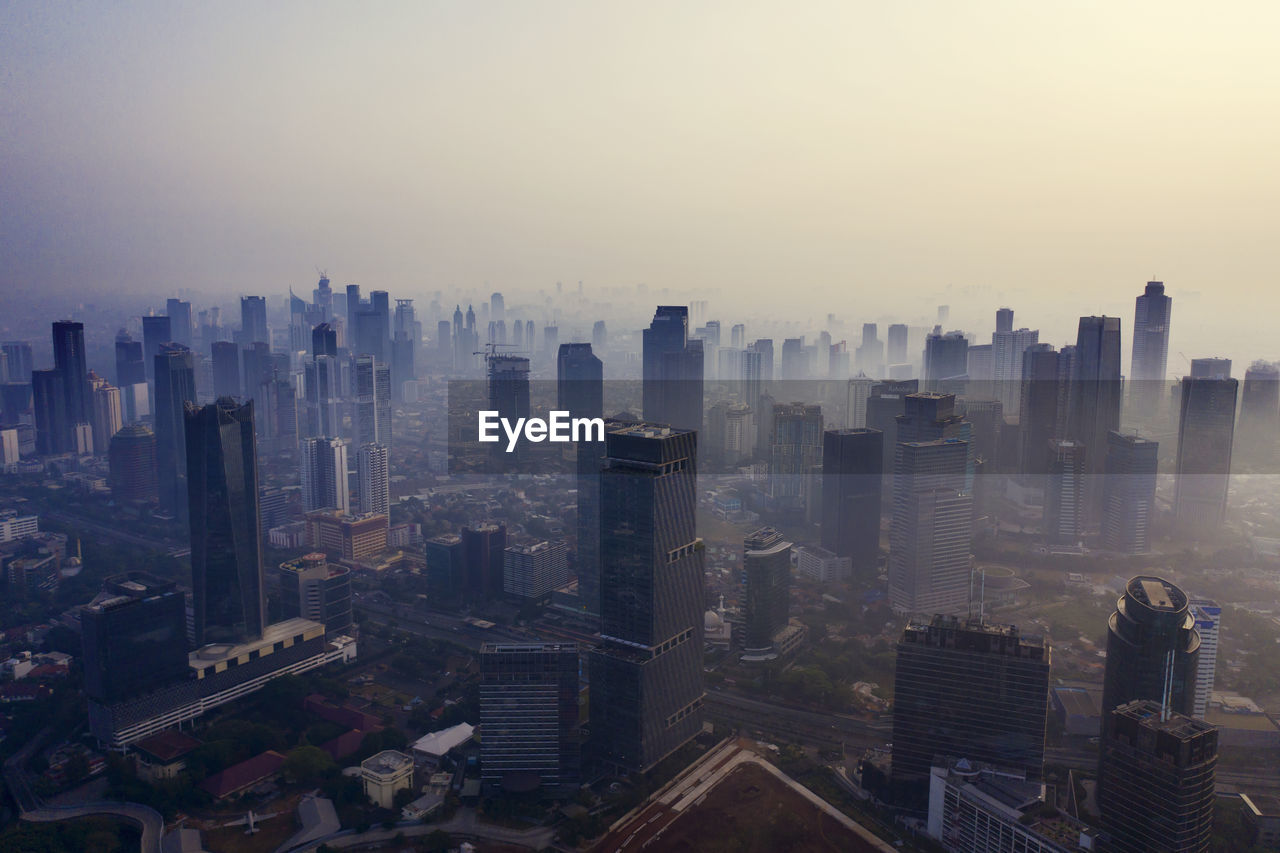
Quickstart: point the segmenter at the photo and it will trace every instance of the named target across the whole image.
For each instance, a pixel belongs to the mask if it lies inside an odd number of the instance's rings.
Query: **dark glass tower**
[[[1246,371],[1241,392],[1240,414],[1236,446],[1243,461],[1266,473],[1272,472],[1277,459],[1278,442],[1280,438],[1280,364],[1255,360]]]
[[[1129,379],[1131,387],[1130,396],[1135,412],[1151,412],[1159,407],[1164,396],[1170,328],[1172,299],[1166,295],[1163,282],[1147,282],[1144,294],[1136,297],[1133,331],[1132,358]]]
[[[773,639],[789,623],[791,556],[792,543],[785,541],[780,533],[772,528],[760,528],[744,539],[744,567],[746,594],[744,649],[747,655],[766,655],[772,653]]]
[[[154,379],[155,359],[161,350],[161,345],[172,341],[170,317],[164,315],[142,316],[144,356],[145,366],[148,372],[148,378]]]
[[[557,406],[560,410],[569,411],[572,417],[586,417],[595,418],[603,416],[603,365],[600,359],[593,354],[592,345],[587,343],[566,343],[559,346],[557,362]]]
[[[504,584],[504,552],[507,540],[505,525],[481,524],[474,528],[464,527],[461,536],[465,569],[463,583],[463,592],[470,600],[477,601],[493,600],[502,596]]]
[[[1091,316],[1079,319],[1074,377],[1067,437],[1083,442],[1087,448],[1105,448],[1107,432],[1119,429],[1121,413],[1121,330],[1119,317]],[[1103,462],[1102,454],[1091,454],[1086,468],[1090,474],[1102,474]]]
[[[608,431],[605,467],[601,474],[601,644],[590,654],[591,711],[593,751],[600,762],[632,772],[644,772],[699,733],[701,728],[704,607],[704,549],[696,534],[696,433],[647,424],[631,424]]]
[[[238,643],[261,637],[265,622],[265,593],[263,579],[263,561],[258,502],[259,495],[252,401],[240,404],[229,398],[201,407],[188,404],[185,410],[187,473],[190,510],[191,555],[196,645],[217,642]]]
[[[267,313],[266,298],[259,296],[246,296],[241,298],[241,336],[240,343],[247,345],[256,342],[270,343],[270,339],[267,324]]]
[[[232,341],[215,341],[211,348],[214,391],[216,396],[237,396],[241,395],[240,346]]]
[[[180,681],[189,676],[187,650],[185,598],[172,581],[162,580],[142,572],[131,572],[105,580],[102,596],[82,611],[85,682],[85,690],[90,699],[106,705],[134,698]]]
[[[701,341],[689,339],[689,320],[687,306],[658,306],[650,326],[643,331],[643,416],[646,421],[668,424],[679,429],[701,430],[703,417],[703,346]]]
[[[1104,724],[1110,712],[1122,704],[1140,699],[1161,702],[1167,696],[1167,704],[1173,711],[1188,715],[1193,714],[1200,643],[1186,595],[1172,583],[1157,577],[1139,576],[1129,581],[1108,622],[1107,649],[1102,711]]]
[[[52,323],[52,337],[55,367],[61,373],[65,400],[64,407],[68,430],[78,424],[92,422],[83,323],[65,321]]]
[[[31,375],[32,403],[36,432],[37,453],[41,455],[52,455],[66,452],[71,446],[66,409],[66,398],[62,373],[55,369],[33,370]]]
[[[1062,437],[1059,433],[1059,424],[1062,418],[1059,407],[1063,394],[1060,357],[1051,344],[1039,343],[1027,348],[1023,354],[1021,396],[1019,419],[1019,443],[1017,469],[1024,477],[1039,477],[1049,470],[1049,449],[1051,440]]]
[[[1106,849],[1118,853],[1145,853],[1162,850],[1171,853],[1205,853],[1210,849],[1215,799],[1215,777],[1219,733],[1214,725],[1163,709],[1156,701],[1136,701],[1121,706],[1109,714],[1109,724],[1101,746],[1099,798],[1102,826],[1110,838]]]
[[[1228,375],[1216,374],[1197,377],[1187,376],[1182,381],[1175,487],[1175,516],[1180,528],[1207,529],[1219,525],[1225,520],[1233,449],[1238,382]]]
[[[896,804],[911,810],[921,810],[927,805],[930,769],[935,756],[962,755],[973,761],[991,763],[1025,772],[1030,780],[1042,777],[1051,649],[1039,639],[1022,636],[1015,626],[993,625],[979,620],[937,616],[928,621],[909,623],[897,648],[892,748],[892,782]]]
[[[1104,472],[1102,516],[1102,542],[1107,550],[1128,554],[1147,553],[1150,549],[1150,526],[1155,514],[1155,492],[1158,464],[1158,443],[1139,436],[1110,432],[1108,436],[1107,455]]]
[[[135,341],[122,329],[115,341],[116,381],[117,386],[123,388],[130,385],[145,383],[147,378],[147,370],[143,355],[143,346],[142,342]]]
[[[897,417],[904,414],[906,410],[905,399],[907,395],[917,393],[919,389],[919,380],[890,380],[876,383],[872,387],[867,402],[866,427],[883,432],[882,455],[882,470],[887,473],[892,472],[895,450],[897,442]]]
[[[874,577],[878,565],[883,474],[883,433],[874,429],[840,429],[826,431],[823,436],[822,479],[823,487],[821,537],[822,547],[841,557],[851,557],[853,571],[863,578]]]
[[[171,508],[180,519],[184,519],[188,508],[186,488],[183,481],[187,471],[186,442],[184,438],[184,406],[196,400],[194,358],[190,350],[175,344],[166,344],[154,360],[155,387],[156,391],[153,413],[155,433],[159,496],[161,505]]]

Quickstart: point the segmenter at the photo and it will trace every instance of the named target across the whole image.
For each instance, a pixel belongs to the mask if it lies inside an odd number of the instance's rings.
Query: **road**
[[[183,550],[185,546],[175,543],[132,534],[108,525],[60,512],[50,511],[45,513],[45,517],[70,527],[102,537],[171,554]]]
[[[401,833],[406,838],[424,836],[436,831],[443,831],[457,838],[474,839],[525,847],[535,850],[541,850],[551,844],[555,835],[555,829],[548,827],[540,827],[524,830],[517,830],[480,822],[473,809],[460,809],[450,820],[440,823],[424,824],[419,821],[401,821],[391,829],[376,828],[357,835],[353,830],[348,830],[310,841],[302,845],[279,853],[305,853],[316,850],[321,844],[338,849],[391,840]]]
[[[43,807],[22,813],[21,819],[36,822],[48,822],[94,816],[113,816],[129,821],[141,829],[141,853],[160,853],[164,824],[162,816],[153,809],[137,803],[99,802],[67,807]]]

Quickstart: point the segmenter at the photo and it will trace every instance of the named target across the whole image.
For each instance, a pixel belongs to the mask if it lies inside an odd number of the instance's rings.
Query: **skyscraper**
[[[972,761],[996,763],[1025,772],[1028,779],[1042,779],[1051,650],[1041,639],[1020,634],[1016,626],[992,625],[981,620],[936,616],[908,624],[897,647],[892,747],[892,782],[895,805],[919,812],[927,803],[930,769],[935,756],[964,755]]]
[[[30,381],[34,364],[31,344],[26,341],[5,341],[0,347],[8,359],[8,377],[10,382],[25,382]]]
[[[340,438],[317,437],[304,439],[300,445],[300,456],[303,511],[308,512],[323,509],[333,509],[349,515],[350,505],[348,478],[348,441]]]
[[[493,600],[502,595],[504,582],[504,553],[506,545],[506,529],[504,525],[485,523],[473,527],[464,527],[461,535],[464,563],[463,591],[467,598],[474,601]]]
[[[966,612],[970,599],[972,521],[973,497],[965,488],[968,443],[958,438],[918,442],[898,442],[893,477],[893,500],[888,567],[889,601],[896,612],[912,614],[958,614]]]
[[[1167,373],[1167,364],[1172,299],[1166,295],[1163,282],[1147,282],[1144,294],[1137,297],[1135,303],[1130,381],[1130,397],[1134,404],[1134,411],[1139,413],[1156,411],[1162,404]]]
[[[1121,331],[1119,317],[1092,316],[1080,318],[1076,348],[1077,362],[1074,373],[1067,437],[1080,441],[1088,448],[1100,448],[1105,446],[1108,431],[1119,430],[1121,413]],[[1094,475],[1103,473],[1103,454],[1091,454],[1087,460],[1087,474]],[[1098,492],[1100,484],[1090,486],[1089,491]],[[1096,508],[1087,513],[1096,518]],[[1087,504],[1087,509],[1093,504],[1091,499]]]
[[[643,331],[643,385],[642,390],[643,417],[648,421],[669,424],[678,429],[701,430],[703,418],[703,388],[704,374],[702,341],[690,339],[687,306],[658,306],[650,326]]]
[[[155,389],[154,426],[156,441],[156,456],[161,506],[172,509],[179,519],[185,520],[188,507],[186,478],[187,472],[187,443],[184,437],[184,412],[186,404],[196,402],[194,357],[191,351],[177,344],[164,344],[154,360]]]
[[[822,478],[823,483],[821,538],[822,547],[838,556],[851,558],[853,571],[861,578],[874,578],[878,566],[883,475],[883,432],[872,429],[827,430],[823,435]]]
[[[1098,798],[1102,827],[1110,837],[1106,849],[1118,853],[1148,853],[1155,850],[1171,853],[1206,853],[1210,850],[1215,800],[1215,774],[1218,749],[1218,730],[1213,726],[1161,707],[1158,702],[1148,700],[1129,702],[1108,713],[1102,741]]]
[[[485,734],[481,748],[481,781],[494,792],[526,792],[532,785],[551,789],[580,781],[581,747],[579,732],[579,654],[576,644],[550,643],[485,643],[480,650],[480,719]]]
[[[846,395],[846,424],[849,428],[858,429],[867,427],[867,408],[872,388],[876,383],[864,374],[860,374],[848,380]]]
[[[1087,450],[1081,443],[1067,439],[1054,439],[1049,442],[1049,470],[1045,480],[1044,504],[1042,534],[1046,543],[1053,545],[1076,545],[1080,543],[1084,532],[1084,475]]]
[[[1193,716],[1200,720],[1204,719],[1215,683],[1218,646],[1222,608],[1215,600],[1199,598],[1190,600],[1189,607],[1195,621],[1195,630],[1200,639],[1200,652],[1198,661]]]
[[[889,380],[876,383],[872,387],[867,402],[867,413],[866,428],[880,430],[884,435],[883,448],[883,470],[888,473],[892,472],[897,439],[897,417],[904,414],[906,410],[905,396],[919,392],[919,381],[914,380]]]
[[[1150,526],[1155,513],[1155,492],[1158,462],[1158,443],[1133,435],[1125,435],[1115,431],[1108,433],[1107,456],[1105,465],[1102,512],[1102,538],[1104,549],[1125,554],[1140,554],[1150,551]]]
[[[215,341],[211,350],[214,390],[216,396],[241,396],[240,345],[230,341]]]
[[[252,401],[240,405],[228,398],[200,407],[188,403],[185,409],[187,480],[190,507],[191,557],[196,646],[214,642],[236,643],[259,638],[264,628],[266,611],[261,537],[258,507],[259,492]]]
[[[109,577],[104,583],[102,594],[81,611],[85,690],[90,699],[103,704],[111,704],[138,697],[188,677],[185,599],[172,580],[162,580],[141,571]]]
[[[1225,519],[1233,449],[1238,381],[1227,375],[1216,374],[1184,378],[1182,382],[1175,483],[1175,516],[1181,529],[1206,530],[1222,524]]]
[[[907,360],[908,334],[908,327],[904,324],[892,324],[888,327],[886,356],[888,365],[904,364]]]
[[[367,444],[359,448],[357,455],[359,494],[359,507],[361,514],[377,513],[386,514],[390,513],[389,481],[390,483],[388,447],[381,444]]]
[[[1049,469],[1048,449],[1052,440],[1065,437],[1058,432],[1061,420],[1060,403],[1063,395],[1062,368],[1059,355],[1050,344],[1035,344],[1028,347],[1023,355],[1023,371],[1021,375],[1018,460],[1017,471],[1025,477],[1034,478],[1045,474]]]
[[[1200,641],[1186,594],[1172,583],[1158,577],[1138,576],[1129,581],[1108,622],[1107,648],[1102,711],[1104,724],[1115,707],[1136,700],[1151,700],[1163,703],[1178,713],[1190,715],[1194,709],[1196,680],[1200,648]]]
[[[593,748],[601,762],[635,772],[645,772],[697,734],[701,729],[704,604],[704,549],[696,534],[696,433],[648,424],[621,425],[607,433],[606,466],[601,475],[601,643],[590,655]]]
[[[603,366],[601,360],[594,355],[590,343],[566,343],[559,346],[557,361],[557,408],[571,413],[572,417],[603,417]]]
[[[965,376],[967,372],[967,360],[968,342],[961,332],[954,331],[944,334],[938,329],[927,336],[924,357],[924,379],[929,388],[935,388],[941,380]]]
[[[259,296],[245,296],[240,299],[241,311],[241,337],[239,342],[243,345],[259,342],[270,344],[270,338],[267,323],[267,315],[266,298]]]
[[[1277,459],[1277,452],[1280,441],[1280,364],[1263,361],[1254,361],[1246,371],[1242,388],[1236,448],[1241,459],[1259,470],[1270,473]]]
[[[376,379],[377,362],[372,355],[359,355],[354,360],[354,373],[353,380],[355,401],[354,412],[354,423],[355,443],[357,447],[379,442],[378,417],[379,388]]]
[[[525,600],[543,600],[549,598],[553,590],[560,588],[569,582],[567,551],[564,541],[543,541],[530,544],[509,545],[503,551],[503,591],[506,595]]]
[[[157,499],[156,441],[152,430],[141,424],[133,424],[123,428],[112,437],[109,448],[109,480],[113,500],[120,504],[131,502],[149,502]]]
[[[312,553],[279,565],[281,611],[284,619],[302,618],[321,623],[330,637],[349,632],[352,624],[350,569],[344,566],[329,563],[323,553]]]
[[[84,338],[83,323],[64,321],[52,323],[52,338],[55,366],[62,378],[66,426],[69,430],[82,423],[91,423],[92,411]]]
[[[90,376],[91,396],[91,421],[93,429],[94,453],[103,456],[107,455],[111,439],[123,426],[123,411],[120,390],[91,372]]]
[[[745,537],[743,571],[745,578],[745,631],[744,650],[747,656],[763,658],[777,654],[773,647],[774,637],[789,624],[791,557],[792,543],[785,540],[777,530],[768,527],[759,529]]]
[[[462,538],[456,534],[444,534],[427,540],[424,544],[428,592],[437,601],[453,601],[460,597],[464,590],[466,565]]]
[[[142,316],[143,342],[145,367],[148,372],[148,379],[155,380],[155,358],[159,354],[162,344],[172,342],[171,326],[170,317],[163,315]]]
[[[993,363],[993,376],[996,396],[1004,405],[1006,411],[1012,414],[1017,414],[1021,402],[1021,386],[1023,374],[1024,355],[1028,348],[1039,343],[1039,331],[1023,328],[1015,330],[998,328],[992,339]],[[1008,321],[1012,324],[1012,311],[1008,309],[1001,309],[1009,312]]]
[[[147,380],[147,369],[144,359],[142,342],[135,341],[122,329],[117,336],[115,342],[116,386],[123,388],[136,384],[144,384]]]
[[[55,369],[33,370],[31,376],[33,414],[36,431],[36,450],[39,455],[54,455],[69,451],[72,447],[69,422],[66,411],[66,396],[64,388],[64,378],[61,372]]]
[[[166,314],[170,319],[170,329],[173,342],[181,344],[189,348],[193,347],[193,328],[191,306],[190,302],[175,298],[168,298],[166,304]]]
[[[781,507],[800,507],[804,491],[804,481],[814,466],[821,464],[823,456],[823,419],[821,406],[797,403],[777,404],[773,406],[773,427],[770,445],[769,470],[770,497]]]

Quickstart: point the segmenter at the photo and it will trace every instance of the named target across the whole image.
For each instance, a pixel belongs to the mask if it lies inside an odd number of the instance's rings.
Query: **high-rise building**
[[[350,501],[348,479],[348,443],[344,438],[305,438],[300,444],[300,458],[303,511],[308,512],[324,509],[332,509],[344,514],[350,514]]]
[[[1115,431],[1108,433],[1107,456],[1104,471],[1102,514],[1102,543],[1107,550],[1125,554],[1147,553],[1150,549],[1150,526],[1155,514],[1155,492],[1158,464],[1158,443],[1135,435],[1125,435]]]
[[[329,563],[323,553],[311,553],[279,565],[282,616],[286,619],[301,618],[324,624],[326,632],[330,637],[348,633],[352,624],[350,568]]]
[[[103,456],[108,454],[111,438],[123,427],[123,412],[120,390],[91,372],[90,379],[92,410],[91,408],[94,448],[94,453]]]
[[[1238,429],[1236,445],[1240,459],[1258,469],[1270,473],[1276,461],[1280,442],[1280,364],[1263,361],[1254,361],[1246,371],[1242,388]]]
[[[604,320],[598,320],[593,324],[592,339],[592,346],[595,351],[604,352],[607,346],[608,340],[607,327]]]
[[[79,424],[92,422],[92,410],[84,338],[83,323],[64,321],[52,323],[52,339],[55,368],[61,374],[65,401],[64,406],[67,429],[73,428]]]
[[[143,348],[142,342],[135,341],[122,329],[117,336],[115,342],[116,384],[122,388],[136,384],[145,384],[147,380],[147,367],[144,361]]]
[[[1023,353],[1019,414],[1019,441],[1017,471],[1026,478],[1037,478],[1049,471],[1048,449],[1052,440],[1065,437],[1060,431],[1059,426],[1063,419],[1060,404],[1063,398],[1062,360],[1051,344],[1037,344],[1029,346]]]
[[[643,377],[642,396],[643,418],[648,421],[669,424],[678,429],[701,430],[703,419],[704,354],[702,341],[690,339],[688,309],[684,306],[658,306],[650,326],[643,331]]]
[[[143,424],[133,424],[119,430],[111,439],[109,451],[109,481],[113,498],[117,503],[140,502],[149,502],[157,499],[156,439],[151,430]]]
[[[930,772],[935,756],[965,755],[972,761],[997,763],[1024,772],[1028,779],[1042,779],[1051,651],[1041,639],[1020,634],[1016,626],[997,625],[974,619],[935,616],[929,619],[909,622],[897,647],[892,747],[892,782],[895,805],[918,812],[927,805]]]
[[[1195,697],[1193,709],[1193,717],[1203,720],[1212,694],[1216,678],[1216,668],[1222,607],[1216,601],[1209,599],[1190,599],[1189,606],[1195,621],[1195,629],[1200,639],[1200,651],[1197,669]]]
[[[24,341],[7,341],[0,344],[0,350],[7,356],[8,366],[8,382],[30,382],[34,364],[31,343]]]
[[[1130,397],[1134,404],[1134,412],[1139,413],[1157,410],[1162,404],[1167,373],[1167,362],[1171,317],[1172,298],[1166,296],[1163,282],[1147,282],[1144,294],[1136,297],[1130,376]]]
[[[193,327],[191,303],[177,298],[169,298],[166,302],[166,314],[170,319],[170,329],[173,342],[192,348],[193,344]]]
[[[322,323],[313,330],[312,339],[311,359],[304,364],[304,381],[305,419],[299,426],[300,434],[305,437],[336,436],[342,434],[342,389],[341,366],[337,357],[337,334],[328,323]]]
[[[862,329],[862,337],[861,342],[856,351],[855,368],[869,376],[883,376],[885,368],[885,343],[878,338],[878,329],[876,323],[864,323]]]
[[[485,523],[473,527],[464,527],[461,536],[463,547],[464,566],[463,591],[467,598],[476,601],[490,601],[499,598],[503,594],[504,578],[504,553],[506,546],[506,525]]]
[[[257,296],[245,296],[240,299],[241,311],[241,334],[240,343],[246,345],[256,342],[270,343],[270,337],[267,324],[267,309],[265,297]]]
[[[1238,382],[1228,375],[1215,374],[1183,378],[1181,386],[1181,401],[1175,483],[1175,516],[1180,528],[1195,530],[1211,529],[1225,521],[1233,449]]]
[[[763,658],[775,655],[774,638],[789,624],[792,543],[783,539],[782,535],[773,528],[766,527],[756,530],[744,539],[745,613],[745,628],[744,651],[748,657]]]
[[[41,455],[53,455],[69,451],[72,447],[69,423],[67,419],[65,385],[62,373],[54,368],[32,371],[32,403],[37,443],[36,452]]]
[[[105,704],[112,704],[144,695],[189,677],[185,598],[171,580],[162,580],[143,572],[137,571],[111,577],[104,582],[102,594],[81,611],[85,690],[90,699]]]
[[[1071,389],[1070,410],[1066,437],[1082,442],[1088,448],[1105,448],[1108,431],[1120,429],[1121,403],[1121,330],[1119,317],[1092,316],[1080,318],[1076,348],[1076,362]],[[1104,459],[1103,454],[1090,454],[1086,462],[1087,473],[1093,475],[1102,474]],[[1086,499],[1089,517],[1097,517],[1093,500]],[[1090,491],[1100,491],[1100,484],[1090,485]]]
[[[541,541],[530,544],[511,545],[504,549],[503,562],[503,591],[506,595],[521,599],[540,600],[548,598],[553,590],[562,587],[570,581],[565,542],[558,541]]]
[[[919,392],[919,380],[890,380],[878,382],[872,386],[867,402],[867,416],[866,427],[878,430],[884,434],[883,449],[883,469],[887,474],[892,472],[897,439],[897,418],[906,412],[905,396]]]
[[[177,344],[164,344],[154,360],[155,392],[155,406],[153,412],[160,505],[174,511],[179,519],[185,519],[188,506],[186,477],[187,473],[187,444],[184,438],[184,413],[186,404],[196,402],[195,365],[193,352]]]
[[[150,315],[141,318],[143,335],[144,360],[149,379],[154,380],[155,376],[155,358],[160,353],[161,345],[173,341],[170,318],[165,315]]]
[[[1127,703],[1106,714],[1108,720],[1102,740],[1098,799],[1102,828],[1110,836],[1106,849],[1118,853],[1148,853],[1156,850],[1171,853],[1206,853],[1210,850],[1215,800],[1215,773],[1218,750],[1218,730],[1213,726],[1163,707],[1157,702],[1145,700]]]
[[[240,404],[226,397],[203,407],[187,404],[185,414],[187,477],[190,513],[192,577],[196,646],[217,642],[240,643],[261,637],[266,619],[262,547],[258,508],[259,492],[252,401]]]
[[[214,391],[216,396],[241,396],[240,345],[230,341],[217,341],[212,344],[212,364]]]
[[[935,388],[940,381],[966,375],[969,343],[962,333],[958,331],[943,333],[938,329],[926,336],[926,345],[924,353],[924,380],[930,388]]]
[[[907,362],[908,334],[908,327],[904,324],[892,324],[888,327],[887,338],[886,360],[889,365],[901,364]]]
[[[445,534],[428,539],[424,544],[427,581],[429,593],[433,599],[440,601],[452,601],[461,597],[464,591],[466,566],[462,536],[455,534]]]
[[[846,404],[846,423],[849,428],[858,429],[867,427],[867,406],[875,381],[861,373],[856,377],[849,379],[847,383]]]
[[[823,451],[823,418],[820,406],[796,402],[796,403],[773,405],[773,424],[769,462],[769,478],[770,496],[783,507],[800,505],[804,492],[804,481],[813,467],[821,464]]]
[[[772,339],[757,339],[747,349],[752,352],[760,353],[760,366],[759,375],[762,383],[771,382],[774,378],[774,351]],[[748,405],[756,405],[752,400],[747,400]]]
[[[359,355],[354,360],[354,373],[353,380],[355,401],[354,412],[354,425],[355,443],[358,447],[379,442],[378,427],[378,394],[379,390],[376,375],[377,362],[372,355]]]
[[[559,346],[557,361],[557,408],[571,413],[571,417],[584,417],[597,418],[603,416],[603,365],[600,359],[594,355],[590,343],[566,343]]]
[[[920,442],[954,438],[969,442],[967,452],[965,490],[972,491],[975,473],[975,449],[972,442],[972,425],[956,411],[956,395],[932,392],[910,393],[905,396],[903,414],[896,418],[896,430],[895,437],[897,442]]]
[[[883,475],[883,433],[873,429],[826,430],[823,436],[822,469],[822,507],[821,546],[841,557],[850,557],[854,572],[863,578],[874,577],[878,566]]]
[[[421,343],[421,326],[416,319],[412,299],[395,299],[396,305],[391,350],[391,376],[393,395],[398,399],[402,398],[404,383],[416,378],[415,354]]]
[[[601,762],[633,772],[646,772],[701,731],[704,606],[704,549],[696,534],[696,432],[649,424],[621,425],[606,434],[606,463],[601,475],[601,643],[590,655],[591,710],[593,749]]]
[[[1196,631],[1187,596],[1175,585],[1158,577],[1138,576],[1129,581],[1108,622],[1107,648],[1102,711],[1104,724],[1115,707],[1136,700],[1151,700],[1163,703],[1177,713],[1190,715],[1194,710],[1196,680],[1201,641]]]
[[[389,457],[388,448],[381,444],[367,444],[359,448],[357,455],[359,498],[359,508],[361,514],[377,513],[388,514],[390,510],[390,490]]]
[[[1081,443],[1067,439],[1054,439],[1049,442],[1049,469],[1045,482],[1042,534],[1046,543],[1053,545],[1078,545],[1081,541],[1084,530],[1085,465],[1087,450]]]
[[[1021,386],[1023,375],[1024,354],[1028,348],[1039,343],[1039,331],[1024,328],[1015,330],[998,328],[992,338],[993,362],[993,376],[996,396],[1004,405],[1006,411],[1014,415],[1018,412],[1021,401]],[[1012,324],[1012,311],[1009,311],[1008,321]]]
[[[973,497],[965,488],[968,443],[957,438],[918,442],[898,442],[893,477],[893,500],[888,567],[889,601],[896,612],[912,614],[961,614],[969,608],[970,592]]]
[[[573,643],[485,643],[480,652],[480,720],[484,733],[481,749],[481,779],[493,792],[526,792],[535,787],[551,788],[576,784],[581,778],[581,743],[579,733],[579,651]]]

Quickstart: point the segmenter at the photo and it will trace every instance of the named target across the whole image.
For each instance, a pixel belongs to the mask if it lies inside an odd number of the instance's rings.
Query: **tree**
[[[286,777],[298,782],[314,782],[322,778],[333,766],[333,762],[329,755],[318,747],[310,745],[303,745],[295,748],[288,753],[282,768]]]
[[[437,829],[425,836],[424,841],[423,850],[427,853],[447,853],[453,846],[452,836],[442,830]]]

